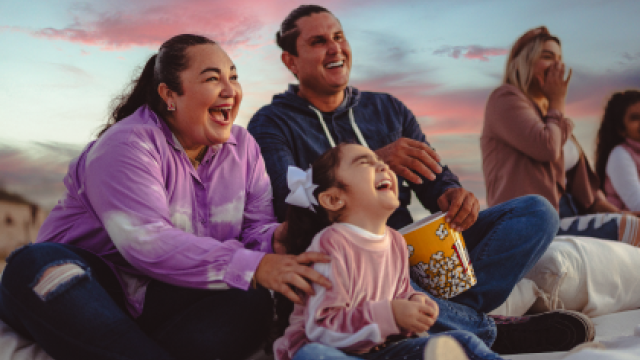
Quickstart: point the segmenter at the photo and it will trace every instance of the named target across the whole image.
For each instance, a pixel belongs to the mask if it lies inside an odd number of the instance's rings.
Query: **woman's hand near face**
[[[255,278],[257,282],[266,288],[281,293],[295,303],[302,304],[302,300],[299,295],[294,292],[291,286],[294,286],[309,295],[315,294],[311,283],[316,283],[328,289],[332,286],[330,281],[308,265],[318,262],[325,263],[330,262],[330,257],[326,254],[315,252],[307,252],[299,255],[290,255],[268,254],[263,257],[255,273]]]
[[[565,100],[569,83],[572,75],[572,71],[570,68],[568,74],[566,81],[564,77],[565,71],[565,65],[562,61],[557,61],[547,69],[545,78],[543,79],[539,77],[538,80],[542,86],[542,91],[548,100],[549,102],[549,106],[548,110],[555,109],[564,114],[564,110]]]

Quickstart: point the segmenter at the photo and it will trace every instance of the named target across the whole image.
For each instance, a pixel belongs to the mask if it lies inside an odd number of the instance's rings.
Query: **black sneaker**
[[[592,341],[595,335],[595,329],[591,320],[584,314],[572,311],[562,310],[554,311],[531,316],[515,317],[491,316],[495,321],[497,329],[497,337],[491,349],[495,352],[501,354],[537,353],[548,352],[568,351],[574,347],[585,342]]]

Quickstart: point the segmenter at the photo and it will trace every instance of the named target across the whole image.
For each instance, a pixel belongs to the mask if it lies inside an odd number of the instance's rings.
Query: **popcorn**
[[[450,257],[446,257],[441,250],[432,255],[428,263],[420,262],[410,268],[410,272],[412,279],[423,288],[435,296],[441,298],[450,298],[468,289],[477,283],[472,268],[465,271],[456,252]]]

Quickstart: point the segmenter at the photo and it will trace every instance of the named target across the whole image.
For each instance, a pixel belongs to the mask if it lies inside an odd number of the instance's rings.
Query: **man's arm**
[[[258,143],[265,163],[267,172],[271,180],[274,198],[273,202],[275,214],[279,222],[284,222],[288,205],[284,201],[289,192],[286,176],[289,166],[295,166],[295,163],[292,150],[282,128],[274,121],[268,117],[258,112],[253,116],[248,125],[248,130]]]
[[[445,166],[441,166],[439,156],[427,141],[413,113],[401,102],[392,96],[390,96],[393,106],[402,125],[402,137],[394,142],[375,151],[378,156],[387,163],[396,174],[406,179],[420,201],[432,213],[440,210],[437,200],[448,188],[461,187],[457,177]]]
[[[443,211],[448,213],[447,220],[451,223],[453,228],[459,230],[465,230],[475,222],[479,209],[479,203],[473,194],[462,188],[456,175],[451,172],[447,166],[443,166],[439,163],[440,157],[436,155],[437,165],[441,167],[441,173],[435,173],[435,178],[430,178],[421,173],[419,163],[434,170],[433,164],[434,156],[429,151],[423,151],[424,147],[415,144],[422,144],[432,150],[413,113],[398,100],[392,97],[402,123],[402,138],[376,152],[385,161],[385,151],[392,146],[396,149],[395,157],[404,158],[404,162],[410,164],[409,168],[413,175],[420,177],[420,181],[416,182],[409,181],[409,185],[425,208],[432,212]],[[404,146],[413,147],[413,151],[402,151]],[[416,149],[420,151],[421,156],[414,155]],[[425,161],[424,157],[429,157],[429,161]],[[404,143],[401,145],[393,145],[397,143]]]

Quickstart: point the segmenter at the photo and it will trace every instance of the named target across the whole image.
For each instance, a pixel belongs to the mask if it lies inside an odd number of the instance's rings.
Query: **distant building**
[[[9,193],[0,188],[0,260],[2,260],[7,256],[16,248],[22,245],[35,241],[38,232],[48,213],[42,209],[37,205],[32,203],[18,195]]]

